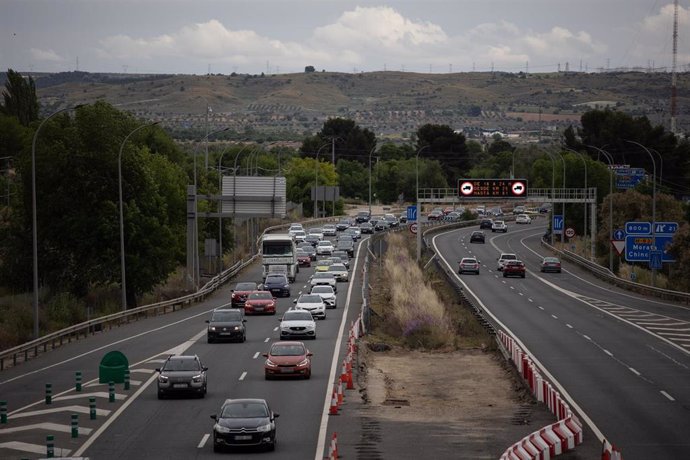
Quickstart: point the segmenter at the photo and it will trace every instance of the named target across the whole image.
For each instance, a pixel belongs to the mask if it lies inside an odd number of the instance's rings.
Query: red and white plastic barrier
[[[517,345],[513,339],[502,331],[498,331],[498,336],[521,375],[538,401],[545,403],[556,417],[558,421],[539,430],[534,432],[511,446],[501,455],[501,460],[548,460],[582,443],[583,439],[583,430],[582,425],[558,391],[547,381],[542,377],[537,367],[527,354]]]

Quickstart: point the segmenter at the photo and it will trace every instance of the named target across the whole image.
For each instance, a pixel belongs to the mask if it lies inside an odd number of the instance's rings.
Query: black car
[[[243,310],[233,309],[218,309],[213,311],[210,320],[205,320],[208,324],[207,331],[207,342],[212,343],[217,340],[229,340],[241,342],[246,342],[246,331]]]
[[[359,223],[367,222],[370,220],[370,216],[369,212],[365,211],[360,211],[356,216],[355,221],[356,219],[356,223],[361,224]]]
[[[352,225],[352,223],[350,219],[341,219],[336,225],[336,230],[338,231],[342,231],[348,228]]]
[[[485,243],[485,236],[484,232],[480,231],[473,231],[471,234],[470,239],[470,243]]]
[[[493,220],[491,219],[482,219],[480,222],[479,228],[482,229],[492,229],[493,224]]]
[[[313,234],[307,234],[305,238],[305,242],[309,243],[312,247],[316,247],[316,246],[320,240],[320,239],[317,235]]]
[[[306,242],[303,242],[298,244],[297,248],[300,248],[309,255],[311,260],[314,261],[316,260],[316,251],[314,246],[310,243]]]
[[[290,289],[290,285],[286,275],[282,274],[268,274],[263,286],[263,290],[269,291],[273,294],[277,296],[290,297],[291,293]]]
[[[360,230],[361,234],[373,234],[374,232],[374,228],[372,224],[368,222],[366,222],[359,225]]]
[[[206,373],[208,368],[203,366],[197,355],[171,355],[166,360],[162,367],[155,370],[160,373],[157,380],[158,394],[158,398],[162,399],[166,396],[173,394],[195,394],[203,398],[207,391],[207,377]]]
[[[275,420],[279,415],[271,410],[266,400],[262,399],[227,399],[223,404],[219,414],[210,415],[215,422],[213,428],[213,452],[218,452],[227,447],[264,447],[270,450],[274,450],[276,441],[276,427]]]

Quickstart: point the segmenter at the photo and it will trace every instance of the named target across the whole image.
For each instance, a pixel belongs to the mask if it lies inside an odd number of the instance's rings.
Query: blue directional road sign
[[[637,184],[643,180],[645,175],[645,168],[624,168],[615,170],[616,178],[616,187],[619,189],[630,189],[634,188]]]
[[[555,234],[562,234],[563,232],[564,222],[563,215],[554,215],[552,225],[554,235]]]
[[[650,269],[661,269],[662,267],[662,259],[663,251],[659,250],[651,250],[650,253],[649,265]]]
[[[654,233],[657,235],[667,235],[676,233],[678,226],[678,222],[656,222],[654,226]]]
[[[673,235],[657,235],[655,238],[650,235],[626,235],[625,246],[625,258],[627,262],[651,262],[652,245],[661,253],[661,262],[675,262],[673,256],[665,249],[671,244]]]
[[[408,206],[407,209],[407,220],[410,221],[416,221],[417,219],[417,207],[415,206]]]
[[[651,231],[652,227],[650,222],[625,222],[625,233],[628,235],[648,235],[652,233]]]
[[[613,233],[613,240],[618,241],[623,241],[625,238],[625,232],[621,229],[616,229]]]

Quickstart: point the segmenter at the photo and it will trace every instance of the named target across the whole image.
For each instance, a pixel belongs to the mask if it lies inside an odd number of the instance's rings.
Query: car
[[[329,266],[327,272],[333,274],[337,281],[342,282],[349,282],[349,275],[347,267],[341,263],[337,263]]]
[[[454,211],[454,208],[452,206],[448,206],[444,208],[443,209],[442,211],[444,215],[446,215]]]
[[[276,299],[270,291],[266,290],[264,291],[255,291],[250,293],[245,303],[244,310],[245,314],[270,314],[275,315],[277,302]]]
[[[309,235],[314,235],[318,236],[319,240],[323,240],[324,238],[324,234],[322,228],[318,227],[308,228],[307,233]]]
[[[318,273],[314,273],[310,279],[310,286],[323,285],[329,285],[333,288],[336,293],[337,291],[337,281],[331,272],[320,272]]]
[[[472,273],[479,275],[480,271],[480,265],[479,261],[475,258],[471,257],[461,258],[461,260],[459,263],[458,274],[462,274],[467,272]]]
[[[561,273],[561,264],[560,260],[556,257],[544,257],[541,263],[540,272],[552,272]]]
[[[295,341],[280,341],[272,344],[268,352],[262,354],[266,359],[264,366],[265,379],[268,380],[278,377],[296,378],[297,377],[307,379],[311,378],[311,358],[313,355],[307,348],[303,342]]]
[[[322,232],[324,236],[336,236],[337,232],[337,230],[335,224],[324,224],[322,228]]]
[[[490,209],[485,213],[492,215],[496,217],[500,217],[504,215],[503,211],[501,207],[495,207]]]
[[[359,227],[353,226],[343,231],[344,232],[340,235],[351,235],[352,239],[355,241],[359,240],[361,237],[361,231]]]
[[[308,254],[310,258],[312,261],[316,260],[316,251],[314,247],[311,243],[307,242],[303,242],[305,243],[300,243],[297,247],[297,248],[302,250],[307,254]]]
[[[485,236],[484,232],[480,231],[473,231],[470,236],[470,243],[485,243]]]
[[[504,263],[509,260],[518,260],[516,254],[510,253],[502,253],[498,259],[497,266],[497,270],[500,271],[504,268],[503,267]]]
[[[512,212],[514,216],[515,215],[522,214],[526,213],[526,208],[527,207],[520,205],[514,207]]]
[[[294,338],[299,338],[316,339],[316,324],[312,315],[310,312],[304,310],[294,309],[290,309],[283,314],[279,327],[280,333],[280,340],[284,340]]]
[[[158,399],[162,399],[167,396],[174,394],[194,394],[203,398],[207,392],[207,372],[208,368],[203,366],[198,356],[194,355],[171,355],[166,359],[161,368],[155,368],[159,374],[157,380],[157,389]]]
[[[388,222],[387,222],[381,217],[375,217],[370,220],[370,224],[371,222],[374,227],[374,231],[381,231],[385,230],[389,228]]]
[[[326,320],[326,306],[320,295],[316,294],[301,294],[298,299],[294,299],[295,307],[293,308],[309,311],[315,319]]]
[[[448,222],[456,222],[460,221],[462,217],[461,214],[455,211],[451,211],[443,216],[442,215],[442,220]]]
[[[365,222],[369,222],[370,218],[370,213],[367,211],[359,211],[356,216],[355,219],[356,223],[360,224],[361,223]]]
[[[335,292],[331,286],[325,285],[316,285],[311,288],[310,294],[320,295],[325,304],[327,309],[331,308],[336,308],[337,304],[337,296]]]
[[[516,224],[531,224],[532,219],[529,215],[525,214],[520,214],[516,216],[515,221]]]
[[[400,214],[398,217],[399,222],[402,223],[407,223],[407,212],[405,211],[401,213]]]
[[[326,272],[328,271],[330,266],[333,262],[330,258],[328,259],[322,259],[317,262],[315,268],[315,272]]]
[[[347,251],[341,250],[337,250],[332,253],[331,259],[333,260],[337,257],[343,265],[345,265],[349,270],[350,262],[350,257]]]
[[[286,297],[290,297],[291,293],[290,286],[287,276],[283,274],[268,274],[263,286],[263,290],[269,291],[273,294],[279,296]]]
[[[351,226],[352,225],[352,221],[351,220],[347,218],[343,218],[337,223],[336,224],[336,230],[338,231],[342,231]]]
[[[504,264],[502,269],[503,277],[516,276],[523,278],[525,278],[526,271],[524,263],[520,260],[507,260]]]
[[[244,311],[236,309],[217,309],[213,311],[210,319],[206,320],[207,325],[207,343],[212,343],[217,340],[230,340],[240,342],[246,342],[246,332],[244,315]],[[245,310],[247,304],[245,302]]]
[[[239,308],[243,308],[247,297],[251,292],[257,290],[257,283],[253,282],[238,282],[235,286],[231,291],[231,307]]]
[[[552,204],[550,203],[545,203],[541,205],[538,210],[539,213],[548,213],[550,212],[552,208]]]
[[[337,242],[333,253],[338,252],[344,252],[350,257],[354,257],[354,243],[352,240],[342,239]]]
[[[295,232],[294,230],[292,237],[295,242],[295,243],[299,243],[304,242],[306,237],[306,233],[302,230],[296,230]]]
[[[294,238],[294,234],[297,232],[304,232],[304,230],[302,224],[298,223],[292,223],[289,228],[288,231],[288,235],[289,235]]]
[[[321,239],[318,235],[319,234],[308,234],[305,238],[305,242],[309,243],[312,247],[316,247],[316,246]]]
[[[323,241],[319,241],[316,247],[316,251],[317,255],[331,255],[331,254],[335,249],[333,245],[330,241],[326,240],[321,240]]]
[[[311,257],[305,250],[301,248],[297,248],[296,251],[297,258],[298,262],[298,265],[302,267],[311,267],[311,261],[312,261]]]
[[[493,224],[493,220],[491,219],[484,219],[480,220],[479,228],[482,229],[492,229]]]
[[[397,217],[393,214],[388,213],[384,215],[384,219],[389,225],[389,227],[397,227],[399,226],[399,222]]]
[[[491,228],[492,232],[507,232],[507,226],[504,221],[500,220],[494,220]]]
[[[374,229],[373,225],[369,222],[364,222],[359,225],[360,230],[361,234],[372,234],[374,233]]]
[[[430,212],[427,216],[427,220],[432,221],[441,220],[444,214],[443,215],[443,210],[439,208],[440,209],[435,209]]]
[[[214,420],[213,431],[213,452],[219,452],[228,447],[259,447],[274,451],[276,443],[276,426],[275,419],[279,417],[279,413],[274,413],[270,408],[267,401],[263,399],[226,399],[222,405],[218,415],[214,414],[210,418]]]

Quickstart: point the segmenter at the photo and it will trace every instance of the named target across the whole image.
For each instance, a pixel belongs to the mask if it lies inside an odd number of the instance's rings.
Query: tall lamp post
[[[86,104],[80,104],[75,106],[61,109],[54,112],[44,119],[40,123],[34,134],[32,143],[31,164],[32,196],[32,248],[33,252],[32,256],[33,270],[33,309],[34,317],[33,334],[35,339],[39,338],[39,316],[38,293],[38,255],[37,232],[37,210],[35,157],[36,145],[39,132],[47,121],[56,115],[69,110],[76,110]]]
[[[648,148],[641,144],[635,141],[628,140],[624,140],[624,141],[638,146],[645,150],[652,162],[653,166],[653,181],[652,216],[652,238],[653,246],[657,247],[656,246],[656,180],[657,180],[656,173],[656,162],[653,156]],[[656,268],[652,266],[652,286],[655,286],[656,276]]]
[[[551,153],[545,150],[544,151],[548,156],[552,163],[552,176],[551,199],[551,224],[550,243],[552,247],[554,243],[554,237],[553,218],[555,211],[555,161]]]
[[[583,232],[586,238],[587,232],[587,215],[588,207],[587,209],[588,189],[587,187],[588,183],[588,178],[587,163],[585,158],[583,154],[566,146],[563,146],[564,149],[579,156],[583,162],[585,175],[584,178],[585,200],[584,207],[584,230]],[[594,235],[592,235],[591,240],[591,250],[590,252],[592,259],[594,254]]]
[[[419,264],[421,257],[421,235],[422,231],[421,220],[421,209],[419,197],[419,176],[418,159],[421,152],[431,147],[431,145],[425,145],[418,150],[415,157],[416,177],[416,200],[417,222],[417,229],[416,238],[417,242],[416,253],[416,260]]]
[[[318,169],[319,164],[318,159],[319,154],[323,148],[328,147],[331,143],[326,143],[319,147],[315,156],[315,179],[314,202],[314,211],[313,218],[317,218],[318,212]],[[325,200],[325,195],[324,198]]]
[[[119,200],[119,219],[120,241],[121,276],[121,307],[124,312],[127,308],[126,283],[126,272],[125,255],[124,232],[123,202],[122,179],[122,158],[124,147],[131,136],[142,129],[154,126],[159,124],[159,122],[155,122],[140,126],[131,131],[124,139],[120,146],[118,158],[118,178]]]
[[[372,211],[372,162],[371,164],[372,155],[375,151],[377,147],[375,146],[370,150],[369,155],[369,199],[368,201],[369,215],[371,219]]]
[[[585,144],[586,147],[593,148],[597,151],[604,156],[609,165],[609,177],[610,181],[609,196],[609,238],[613,240],[613,221],[612,217],[613,203],[613,177],[614,173],[613,168],[613,158],[611,154],[602,149],[595,146]],[[609,270],[613,273],[613,256],[612,243],[609,246]]]

